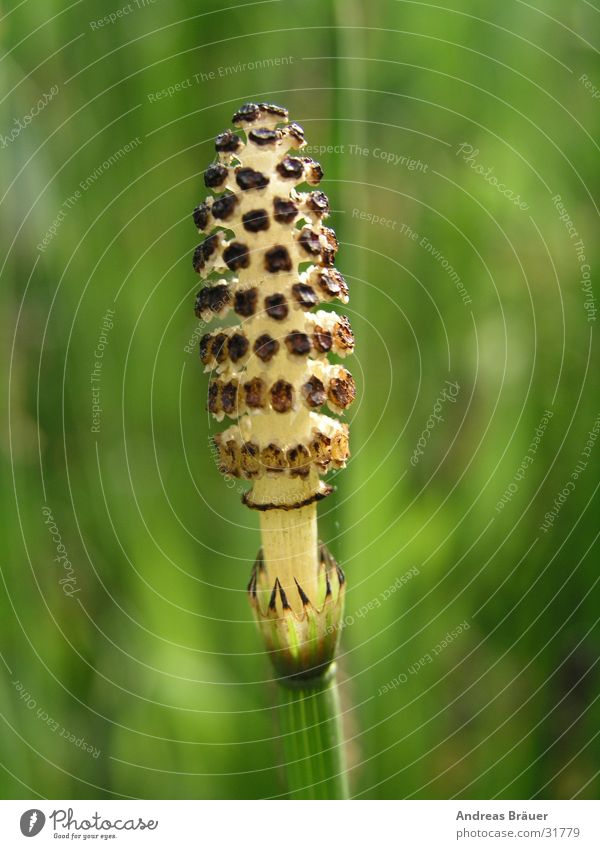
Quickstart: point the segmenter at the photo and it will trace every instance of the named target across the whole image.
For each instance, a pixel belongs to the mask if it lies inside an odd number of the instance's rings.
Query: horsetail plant
[[[320,301],[348,301],[348,286],[333,264],[338,246],[334,231],[322,224],[329,212],[328,197],[320,190],[299,191],[301,183],[316,188],[324,175],[318,163],[300,153],[305,144],[304,131],[297,123],[289,123],[287,110],[276,105],[247,103],[233,115],[234,130],[227,130],[216,137],[217,160],[204,171],[205,184],[214,193],[194,210],[194,223],[205,236],[194,252],[193,267],[205,282],[195,301],[196,316],[203,322],[235,312],[242,323],[219,328],[201,338],[199,356],[211,375],[207,407],[217,420],[232,419],[230,426],[214,438],[222,473],[252,482],[242,501],[259,513],[262,544],[247,588],[255,618],[281,685],[282,727],[290,797],[344,798],[346,790],[334,664],[343,607],[345,575],[318,537],[316,504],[333,490],[321,477],[328,471],[344,467],[349,454],[347,424],[320,411],[324,406],[339,416],[355,398],[355,383],[347,369],[328,360],[329,353],[344,357],[353,351],[354,341],[349,320],[330,311],[314,310]]]

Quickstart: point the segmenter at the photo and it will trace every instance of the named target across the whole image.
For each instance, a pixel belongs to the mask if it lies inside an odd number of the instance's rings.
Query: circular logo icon
[[[46,817],[40,809],[30,809],[23,813],[20,819],[20,828],[23,835],[29,837],[35,836],[40,833],[44,826]]]

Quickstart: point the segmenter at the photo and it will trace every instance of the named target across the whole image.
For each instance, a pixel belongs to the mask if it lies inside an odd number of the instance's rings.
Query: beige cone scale
[[[333,490],[322,478],[328,471],[344,467],[349,454],[348,427],[340,418],[355,398],[355,383],[347,368],[328,359],[332,353],[341,359],[353,351],[354,340],[349,320],[318,305],[332,301],[348,302],[348,286],[334,264],[338,245],[334,231],[323,224],[329,213],[329,199],[317,187],[323,175],[320,165],[302,154],[305,133],[298,124],[288,122],[287,110],[275,105],[249,103],[241,107],[232,118],[235,129],[225,131],[216,137],[217,160],[205,170],[205,185],[215,193],[194,209],[194,222],[205,238],[194,251],[193,266],[205,283],[196,298],[195,313],[203,323],[217,318],[228,323],[202,336],[199,355],[210,377],[207,407],[217,420],[230,425],[214,438],[223,474],[247,479],[253,484],[242,500],[260,513],[262,545],[249,586],[250,601],[277,671],[285,677],[319,675],[334,658],[343,599],[344,575],[324,546],[318,544],[316,503]]]

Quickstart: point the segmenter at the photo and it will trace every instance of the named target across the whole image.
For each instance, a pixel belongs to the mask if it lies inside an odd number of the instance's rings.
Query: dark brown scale
[[[200,232],[206,230],[209,218],[209,212],[210,212],[208,204],[203,202],[194,209],[193,214],[193,220],[196,227]]]
[[[341,316],[334,326],[334,333],[337,345],[341,348],[347,350],[352,350],[355,342],[353,332],[348,318],[344,316]]]
[[[340,245],[332,228],[324,227],[322,233],[325,242],[325,246],[322,251],[322,256],[324,265],[331,266],[334,264],[336,254]]]
[[[256,339],[254,345],[254,351],[256,355],[262,362],[269,362],[279,349],[279,342],[267,334],[263,334]]]
[[[245,213],[242,218],[243,226],[247,231],[255,233],[260,231],[264,231],[269,229],[270,224],[267,210],[263,209],[256,209]]]
[[[224,195],[213,202],[212,209],[213,217],[220,220],[226,220],[230,218],[234,211],[237,204],[237,199],[235,194],[230,193]]]
[[[312,376],[302,387],[302,394],[308,406],[315,408],[320,407],[324,404],[327,399],[327,394],[324,385],[320,379],[314,376]]]
[[[275,320],[282,320],[287,317],[289,309],[285,296],[282,294],[278,293],[264,298],[265,309],[268,315]]]
[[[265,252],[265,267],[268,272],[275,273],[281,271],[292,271],[292,262],[287,248],[281,245],[277,245]]]
[[[249,132],[249,139],[257,145],[262,146],[275,144],[281,137],[281,131],[268,129],[269,128],[257,128],[259,129],[254,129]]]
[[[228,286],[223,284],[215,286],[203,288],[196,296],[195,309],[195,314],[200,319],[206,311],[219,312],[231,301],[231,295]]]
[[[229,447],[231,441],[226,444],[222,441],[221,435],[217,434],[213,439],[213,443],[218,452],[219,467],[219,471],[224,474],[236,474],[236,465],[234,456]]]
[[[200,340],[199,345],[200,358],[203,364],[208,365],[212,357],[211,348],[212,336],[208,333],[202,336]]]
[[[260,115],[260,108],[258,104],[252,103],[247,103],[242,105],[238,111],[233,115],[232,120],[233,123],[246,122],[252,122],[258,119]]]
[[[299,305],[304,309],[309,309],[318,303],[318,298],[313,288],[306,284],[299,283],[292,286],[292,292]]]
[[[255,477],[260,473],[261,467],[259,456],[259,446],[255,443],[251,442],[247,442],[242,445],[240,453],[240,465],[246,477],[251,478]]]
[[[275,198],[273,203],[274,209],[274,218],[279,223],[289,223],[293,222],[297,215],[298,211],[297,206],[291,201],[280,198]]]
[[[198,274],[205,266],[207,260],[216,252],[219,241],[219,234],[215,233],[207,238],[195,248],[192,261],[193,266]]]
[[[349,455],[349,443],[347,431],[336,432],[333,438],[331,446],[331,457],[333,461],[339,464],[343,464]]]
[[[320,254],[322,249],[319,234],[310,228],[302,228],[299,238],[299,242],[303,249],[309,254],[315,256]]]
[[[291,384],[284,380],[278,380],[271,388],[271,405],[276,412],[283,413],[289,412],[292,408],[293,404],[293,388]]]
[[[245,290],[238,290],[235,294],[234,310],[239,315],[243,317],[250,317],[255,313],[257,303],[258,291],[256,287]]]
[[[241,268],[247,268],[250,263],[250,255],[247,247],[244,243],[234,241],[230,243],[223,253],[223,259],[230,270],[235,271]]]
[[[269,182],[269,178],[263,174],[250,168],[241,168],[236,173],[236,181],[238,185],[242,190],[259,189],[266,187]]]
[[[279,117],[283,120],[287,119],[288,115],[288,110],[285,108],[275,104],[271,104],[263,102],[259,104],[260,110]]]
[[[348,293],[348,288],[345,280],[338,270],[331,268],[327,268],[317,272],[315,281],[321,290],[327,295],[331,297],[338,297],[340,296],[347,297]]]
[[[332,334],[328,331],[319,326],[316,326],[313,333],[313,342],[316,349],[322,353],[326,353],[331,350],[333,341]]]
[[[305,136],[304,129],[298,124],[292,121],[285,129],[288,134],[299,144],[305,141]]]
[[[331,452],[331,438],[319,431],[314,431],[314,437],[310,444],[310,452],[312,460],[318,465],[324,468],[327,466],[330,460]]]
[[[285,343],[289,353],[296,355],[305,355],[309,353],[311,349],[311,344],[310,339],[306,333],[297,331],[293,331],[285,337]]]
[[[205,185],[209,188],[216,188],[222,185],[227,177],[228,171],[227,167],[219,163],[217,163],[209,166],[205,171],[204,178]]]
[[[234,152],[238,150],[242,143],[240,138],[230,130],[226,130],[226,131],[218,135],[215,140],[215,147],[218,152]]]
[[[216,381],[211,381],[209,385],[208,394],[208,402],[207,407],[210,412],[216,414],[220,412],[219,395],[219,383]]]
[[[221,397],[222,410],[230,416],[236,412],[237,404],[237,393],[238,387],[236,381],[230,381],[222,386]]]
[[[308,475],[310,467],[310,455],[308,449],[303,445],[299,444],[293,448],[288,449],[287,454],[287,458],[290,468],[290,472],[291,476],[305,477]]]
[[[278,473],[284,471],[287,466],[285,455],[282,449],[272,443],[261,451],[261,461],[266,470],[270,472],[276,472]]]
[[[235,333],[230,336],[228,349],[229,351],[229,356],[232,362],[236,363],[244,357],[248,351],[249,345],[248,339],[243,335],[239,333]]]
[[[219,333],[214,336],[212,344],[212,353],[218,363],[222,363],[226,360],[228,351],[227,350],[227,335],[223,333]]]
[[[327,195],[321,191],[314,191],[309,194],[307,198],[307,206],[318,215],[322,216],[329,213],[330,209]]]
[[[204,288],[197,293],[195,301],[195,314],[197,318],[202,318],[204,312],[210,309],[209,298],[209,287]]]
[[[303,162],[306,168],[306,181],[311,185],[318,185],[322,180],[324,175],[323,170],[320,164],[308,157],[304,157]]]
[[[229,472],[236,477],[240,477],[240,448],[235,440],[231,439],[226,444],[224,447],[225,461],[227,465]]]
[[[244,318],[248,318],[256,312],[256,303],[258,296],[258,289],[255,288],[251,289],[244,289],[238,290],[235,294],[235,299],[233,307],[236,313]]]
[[[223,443],[220,434],[217,434],[212,441],[215,448],[218,453],[219,466],[219,471],[223,474],[230,473],[232,464],[225,445]]]
[[[208,289],[209,295],[209,306],[212,312],[219,313],[231,302],[231,294],[228,286],[224,284],[219,284]]]
[[[334,405],[340,408],[347,408],[354,401],[356,394],[356,387],[353,379],[349,372],[345,371],[342,377],[336,378],[332,378],[329,383],[328,390],[328,398]]]
[[[246,403],[248,407],[257,409],[264,408],[266,401],[266,392],[265,385],[262,379],[257,377],[255,377],[244,384]]]
[[[194,270],[199,274],[204,267],[205,263],[204,253],[202,244],[198,244],[194,250],[192,259],[192,263]]]
[[[219,246],[220,242],[220,233],[214,233],[205,239],[202,244],[202,250],[204,258],[207,261],[215,254]]]
[[[295,157],[285,156],[277,166],[276,171],[285,179],[301,179],[304,171],[303,160]]]

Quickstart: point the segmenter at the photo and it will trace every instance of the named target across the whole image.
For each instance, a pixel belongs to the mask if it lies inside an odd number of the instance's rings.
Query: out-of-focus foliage
[[[254,99],[284,103],[303,126],[321,164],[341,246],[338,265],[351,285],[350,315],[358,344],[352,368],[361,392],[351,418],[353,458],[321,512],[322,535],[348,572],[347,619],[339,662],[354,793],[364,797],[592,797],[598,794],[598,457],[598,366],[592,296],[581,288],[588,264],[596,290],[600,119],[597,11],[590,3],[465,2],[449,7],[417,2],[209,2],[132,0],[129,4],[2,3],[0,141],[3,391],[0,628],[3,665],[0,792],[6,797],[265,797],[283,793],[273,685],[243,591],[258,544],[257,521],[220,477],[210,452],[204,378],[196,350],[191,253],[197,240],[189,212],[204,193],[202,171],[213,155],[213,138],[241,102]],[[46,104],[26,123],[25,118],[45,94]]]

